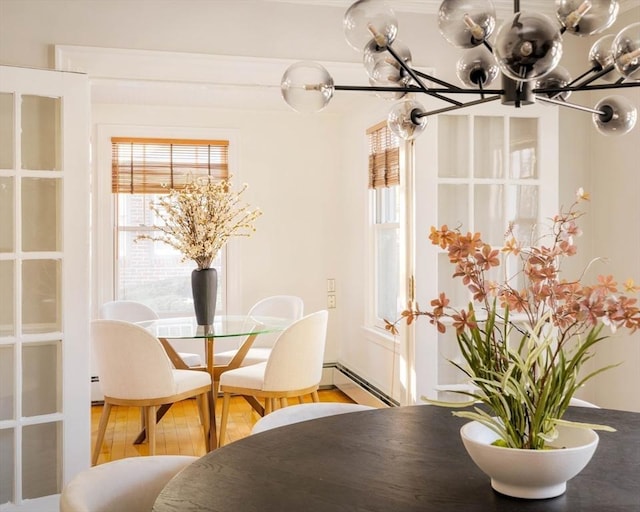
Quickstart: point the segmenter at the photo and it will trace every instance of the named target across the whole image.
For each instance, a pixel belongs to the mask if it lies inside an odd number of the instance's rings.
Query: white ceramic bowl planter
[[[474,421],[464,425],[460,432],[465,447],[470,456],[480,469],[490,477],[492,489],[509,496],[528,499],[543,499],[558,496],[565,492],[567,481],[574,477],[587,465],[596,449],[599,437],[593,430],[560,426],[558,439],[550,445],[558,449],[530,450],[499,447],[491,444],[498,438],[497,434],[479,422]]]

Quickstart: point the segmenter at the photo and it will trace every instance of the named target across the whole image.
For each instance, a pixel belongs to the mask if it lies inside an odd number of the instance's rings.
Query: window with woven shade
[[[369,144],[369,188],[375,189],[392,186],[400,184],[400,145],[399,140],[388,127],[386,122],[382,122],[366,130]]]
[[[228,141],[218,140],[213,141],[136,138],[112,138],[112,192],[117,193],[162,194],[169,188],[182,188],[188,180],[207,175],[213,179],[224,179],[228,177]]]
[[[372,301],[369,316],[371,324],[376,327],[383,328],[385,318],[395,318],[398,310],[400,259],[400,210],[404,206],[400,191],[401,157],[401,148],[399,139],[389,130],[386,121],[373,126],[366,131],[369,149],[368,160],[368,183],[370,199],[371,260],[372,275],[370,276]]]
[[[114,199],[114,232],[115,240],[114,295],[116,300],[132,300],[144,303],[163,316],[190,316],[194,314],[190,281],[190,273],[195,267],[192,261],[183,261],[181,253],[165,243],[136,239],[141,234],[153,235],[161,232],[153,227],[159,223],[149,206],[172,188],[179,189],[192,180],[204,177],[217,180],[229,178],[229,142],[225,140],[203,140],[113,137],[111,141],[112,153],[112,172],[111,187]],[[218,270],[217,313],[222,314],[225,308],[225,285],[226,279],[225,252],[224,248],[211,265]]]

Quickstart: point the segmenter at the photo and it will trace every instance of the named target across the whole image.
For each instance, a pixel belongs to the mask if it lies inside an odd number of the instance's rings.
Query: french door
[[[57,501],[53,497],[72,476],[90,464],[89,296],[89,87],[86,75],[74,73],[0,66],[0,510],[45,510]]]

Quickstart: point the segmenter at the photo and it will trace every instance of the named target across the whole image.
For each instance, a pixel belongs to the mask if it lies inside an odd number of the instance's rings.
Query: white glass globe
[[[640,80],[640,22],[630,25],[619,32],[614,38],[611,49],[616,69],[623,76],[629,80]]]
[[[286,103],[295,110],[302,113],[309,113],[318,112],[325,108],[333,96],[334,92],[334,83],[333,79],[326,69],[320,64],[313,62],[302,61],[292,64],[285,72],[281,80],[281,93]]]
[[[522,81],[528,81],[540,78],[553,70],[559,62],[562,56],[562,38],[556,23],[543,14],[532,12],[519,12],[502,24],[497,33],[494,48],[494,53],[498,65],[504,74],[515,80]]]
[[[394,41],[398,30],[398,23],[394,12],[386,1],[380,0],[359,0],[349,7],[344,16],[343,23],[344,32],[349,45],[357,51],[361,52],[373,39],[379,47],[384,47]]]
[[[596,67],[602,70],[614,64],[614,60],[612,52],[612,45],[615,35],[613,34],[608,34],[598,39],[591,47],[588,58],[590,66]],[[618,79],[619,75],[615,70],[612,70],[599,78],[609,82],[614,82]]]
[[[557,15],[558,19],[563,26],[569,33],[580,36],[588,36],[599,33],[611,26],[616,19],[619,9],[619,5],[617,0],[556,0]]]
[[[389,129],[396,135],[402,139],[407,140],[413,140],[423,132],[427,124],[427,117],[416,117],[416,115],[425,111],[423,107],[419,102],[412,100],[405,100],[395,104],[392,108],[388,115],[387,122]]]
[[[479,45],[490,36],[495,27],[496,15],[493,3],[489,0],[444,0],[439,8],[438,17],[438,24],[440,32],[449,43],[460,48],[471,48]]]
[[[597,130],[604,135],[622,135],[627,133],[633,129],[637,120],[637,111],[634,105],[626,98],[622,96],[609,96],[599,101],[595,107],[596,110],[601,110],[605,114],[592,114],[592,119]]]
[[[480,83],[484,89],[493,82],[499,73],[499,68],[493,56],[487,48],[483,47],[478,47],[464,52],[463,56],[457,61],[456,72],[459,79],[464,85],[473,88],[479,88]]]
[[[402,67],[388,51],[386,48],[379,47],[374,41],[370,41],[364,48],[363,62],[365,69],[370,77],[376,80],[379,78],[376,74],[375,69],[383,66],[390,65],[394,67],[398,70],[398,81],[406,72],[402,70]],[[409,48],[403,43],[400,40],[396,39],[391,46],[393,50],[407,66],[411,67],[412,56]]]
[[[536,81],[535,86],[536,89],[552,88],[559,88],[567,86],[571,82],[572,78],[568,71],[563,66],[557,66],[553,71]],[[551,99],[566,100],[570,97],[572,91],[564,91],[566,92],[554,93],[551,92],[545,93],[538,92],[538,94]]]

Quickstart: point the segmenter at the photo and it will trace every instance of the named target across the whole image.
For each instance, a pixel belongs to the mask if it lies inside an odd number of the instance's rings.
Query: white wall
[[[337,113],[310,118],[287,111],[225,110],[211,108],[126,106],[102,103],[93,107],[93,122],[234,128],[240,131],[241,148],[239,176],[251,185],[246,198],[264,211],[255,236],[238,247],[238,264],[242,265],[242,304],[246,307],[262,295],[286,291],[303,296],[308,312],[326,306],[326,277],[336,278],[338,308],[331,312],[330,341],[326,360],[340,360],[387,393],[399,394],[396,346],[383,341],[367,341],[363,330],[366,257],[363,134],[366,127],[384,117],[385,103],[378,112],[342,117]],[[247,0],[241,1],[151,0],[0,0],[0,63],[36,67],[53,67],[53,44],[76,45],[283,58],[357,62],[360,58],[343,42],[341,8],[314,7]],[[630,275],[640,282],[638,259],[638,224],[640,220],[637,171],[633,150],[638,147],[640,130],[618,140],[596,136],[590,126],[589,114],[563,110],[560,117],[561,137],[560,201],[568,203],[578,185],[592,191],[594,197],[583,244],[588,248],[583,261],[607,248],[611,263],[607,270],[622,280]],[[638,335],[608,344],[602,357],[625,361],[624,366],[600,377],[582,396],[603,405],[640,411],[640,394],[631,392],[640,388],[640,341]],[[439,77],[455,82],[454,64],[460,53],[441,40],[433,16],[400,14],[400,39],[412,48],[415,65],[435,68]],[[574,74],[586,67],[585,55],[590,42],[580,38],[568,39],[564,61]],[[624,14],[624,24],[640,20],[640,7]],[[590,105],[589,98],[575,94],[573,101]]]

